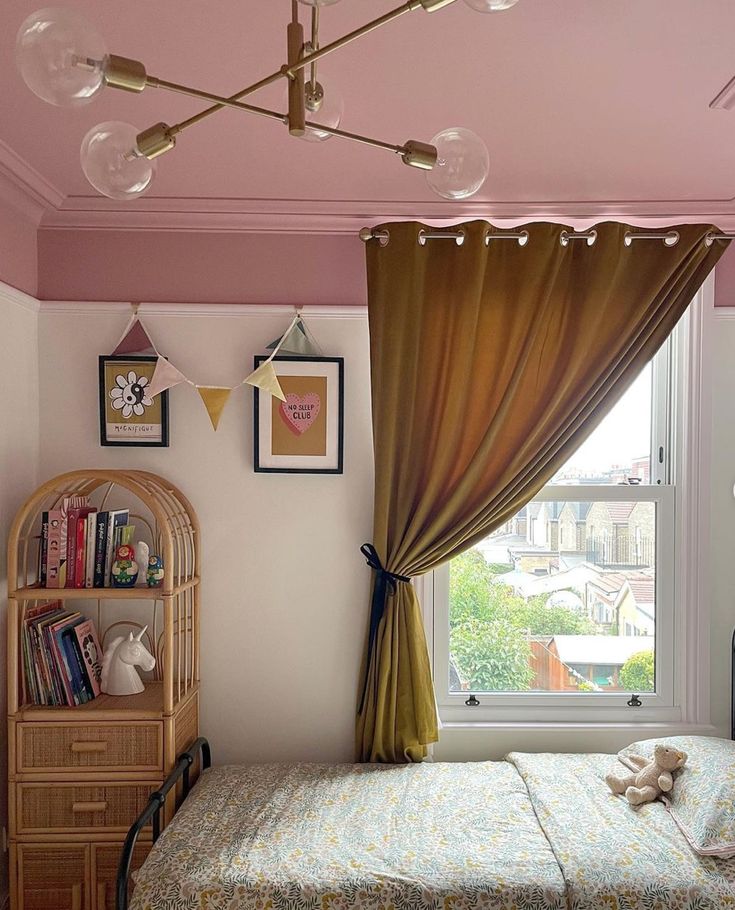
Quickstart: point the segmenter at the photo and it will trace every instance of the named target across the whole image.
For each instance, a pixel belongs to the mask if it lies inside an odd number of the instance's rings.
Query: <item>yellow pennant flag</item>
[[[282,401],[286,401],[286,397],[279,382],[272,362],[269,359],[258,366],[243,382],[257,387],[263,391],[268,393]]]
[[[196,388],[207,410],[214,430],[217,430],[220,417],[232,391],[232,388],[219,387],[201,386],[197,385]]]

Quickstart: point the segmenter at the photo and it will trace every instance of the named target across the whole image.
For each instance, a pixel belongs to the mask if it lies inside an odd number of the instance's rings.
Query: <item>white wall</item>
[[[9,526],[16,511],[38,482],[39,403],[38,369],[38,315],[36,302],[9,288],[0,288],[0,390],[0,529],[0,666],[6,666],[6,545]],[[0,824],[7,825],[7,751],[6,724],[3,720],[0,754],[0,778],[3,782],[0,788]],[[7,889],[7,860],[4,854],[0,863],[0,904]],[[5,671],[0,674],[0,704],[5,705],[6,697]]]
[[[730,646],[735,620],[735,497],[732,490],[735,480],[735,344],[735,308],[717,307],[712,344],[713,374],[712,405],[713,421],[711,474],[712,488],[711,511],[711,643],[712,720],[722,736],[730,736]]]
[[[41,479],[79,467],[140,467],[168,476],[190,497],[202,525],[202,732],[211,739],[216,762],[264,760],[351,760],[358,671],[365,633],[370,578],[358,547],[370,538],[372,523],[372,450],[369,401],[367,320],[363,310],[342,318],[314,317],[308,321],[325,354],[345,356],[345,472],[343,476],[254,474],[252,466],[252,388],[243,386],[232,395],[215,434],[197,392],[186,384],[170,391],[170,448],[101,448],[98,443],[97,355],[113,350],[130,314],[119,307],[71,312],[64,306],[46,305],[40,315],[41,439]],[[284,310],[263,314],[142,316],[159,349],[189,377],[206,385],[234,385],[252,369],[253,357],[286,328],[293,314]]]

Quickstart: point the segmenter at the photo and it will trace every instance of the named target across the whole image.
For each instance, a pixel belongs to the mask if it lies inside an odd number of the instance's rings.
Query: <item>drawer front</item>
[[[94,900],[94,910],[116,910],[116,881],[122,846],[121,844],[101,844],[92,846],[93,855],[92,892]],[[134,850],[131,866],[131,872],[139,869],[152,847],[151,843],[138,843]],[[133,888],[130,881],[129,886],[129,898],[131,897]]]
[[[90,868],[89,847],[85,845],[34,844],[30,845],[17,845],[17,885],[15,890],[13,907],[17,910],[90,910]]]
[[[18,761],[18,773],[76,771],[74,770],[163,771],[162,724],[154,721],[123,724],[88,724],[70,725],[51,723],[22,723],[17,725]]]
[[[40,784],[24,783],[16,784],[17,814],[17,834],[73,832],[126,832],[145,806],[151,793],[160,786],[160,781],[147,781],[138,783],[99,782],[89,786],[81,786],[77,784],[54,783]]]

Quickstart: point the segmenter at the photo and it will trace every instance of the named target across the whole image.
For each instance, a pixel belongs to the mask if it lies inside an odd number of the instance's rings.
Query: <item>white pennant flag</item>
[[[190,382],[176,367],[163,357],[159,355],[156,364],[154,372],[147,390],[149,396],[152,398],[158,395],[162,392],[183,382]]]

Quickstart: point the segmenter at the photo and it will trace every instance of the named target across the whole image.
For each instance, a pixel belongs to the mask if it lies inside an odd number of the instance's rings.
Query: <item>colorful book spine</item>
[[[62,525],[65,521],[65,515],[62,509],[49,510],[48,517],[48,544],[47,567],[47,578],[46,583],[48,588],[59,588],[64,586],[62,582],[62,562],[65,563],[66,557],[66,548],[62,549]]]
[[[42,512],[42,519],[41,532],[39,546],[39,566],[38,579],[39,583],[42,587],[46,587],[47,575],[48,543],[48,511]]]
[[[104,586],[112,586],[112,578],[111,571],[116,549],[119,529],[128,523],[129,514],[129,510],[118,510],[109,512],[109,521],[105,565]]]
[[[76,529],[75,564],[73,577],[74,583],[74,587],[82,589],[85,585],[86,561],[86,538],[87,518],[81,516],[77,518]]]
[[[97,512],[92,512],[87,516],[86,523],[86,535],[85,542],[86,556],[85,561],[84,584],[85,589],[94,587],[94,574],[95,558],[96,536]]]
[[[104,573],[105,569],[107,533],[109,522],[109,513],[106,511],[97,513],[96,535],[95,542],[95,554],[93,586],[97,588],[105,586],[105,577]]]
[[[76,627],[83,621],[79,621],[64,631],[62,639],[66,654],[72,673],[74,687],[81,704],[86,703],[95,697],[94,693],[88,683],[84,669],[83,662],[75,632]]]
[[[60,693],[63,698],[63,704],[74,706],[81,703],[75,688],[71,665],[67,658],[63,644],[63,635],[73,617],[68,617],[48,629],[51,646],[51,653],[54,661],[56,674],[59,684]]]
[[[78,643],[83,665],[85,677],[89,687],[95,697],[100,694],[100,683],[102,660],[102,653],[97,636],[95,626],[92,620],[87,620],[74,627],[74,633]]]
[[[77,571],[79,567],[78,548],[80,540],[78,529],[79,518],[85,518],[93,509],[86,504],[86,499],[82,497],[70,497],[67,525],[68,530],[67,553],[67,570],[66,587],[79,587],[77,576]]]

